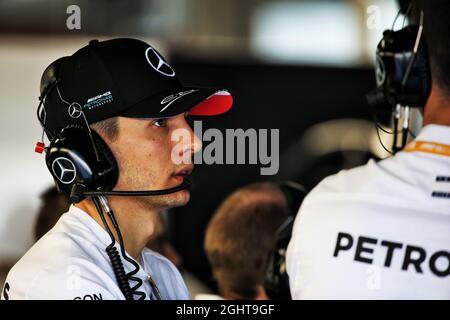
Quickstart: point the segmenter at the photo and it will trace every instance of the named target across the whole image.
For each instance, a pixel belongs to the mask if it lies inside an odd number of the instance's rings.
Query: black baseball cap
[[[91,40],[89,44],[76,52],[71,56],[60,58],[47,67],[41,79],[41,98],[45,98],[45,127],[54,133],[68,125],[83,121],[79,110],[82,110],[86,119],[89,124],[117,116],[137,118],[160,118],[173,116],[189,111],[191,115],[208,116],[222,114],[231,108],[233,100],[227,89],[186,87],[181,84],[174,70],[156,49],[143,41],[127,38],[120,38],[105,41]]]

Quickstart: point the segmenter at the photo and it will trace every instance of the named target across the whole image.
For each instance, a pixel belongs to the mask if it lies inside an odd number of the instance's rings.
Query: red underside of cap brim
[[[228,111],[231,107],[233,103],[233,99],[231,94],[227,91],[219,91],[209,97],[192,108],[189,112],[190,115],[197,116],[210,116],[219,115],[224,113]]]

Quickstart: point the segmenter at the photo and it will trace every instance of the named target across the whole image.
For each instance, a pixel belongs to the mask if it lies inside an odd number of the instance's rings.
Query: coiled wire
[[[97,197],[91,197],[94,203],[107,232],[111,238],[111,242],[105,250],[111,262],[112,266],[118,285],[126,300],[134,300],[134,295],[138,296],[138,300],[143,300],[146,296],[144,292],[138,291],[143,282],[140,278],[134,276],[139,270],[139,265],[132,259],[128,257],[124,249],[123,238],[116,220],[112,211],[108,213],[109,216],[117,233],[122,256],[136,268],[127,274],[126,273],[119,253],[115,245],[116,241],[112,232],[107,223],[101,206]],[[129,279],[137,283],[132,288],[129,283]]]

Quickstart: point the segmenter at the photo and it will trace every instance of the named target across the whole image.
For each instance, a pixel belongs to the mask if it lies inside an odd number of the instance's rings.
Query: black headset
[[[422,26],[408,26],[398,31],[386,30],[383,33],[383,37],[377,46],[375,70],[377,89],[368,95],[369,103],[377,106],[387,103],[392,106],[399,104],[406,106],[423,108],[428,98],[431,88],[431,77],[426,44],[422,34]]]
[[[375,75],[377,87],[372,91],[366,95],[368,103],[376,109],[390,110],[394,117],[394,136],[393,151],[395,152],[402,149],[406,144],[409,131],[409,118],[410,108],[424,108],[431,90],[431,78],[430,67],[426,43],[423,34],[423,12],[421,12],[419,25],[409,25],[397,31],[393,31],[394,24],[402,10],[400,10],[393,24],[392,29],[383,31],[383,37],[379,43],[376,50]],[[397,144],[397,129],[401,114],[403,110],[404,121],[402,127],[402,139],[400,147]],[[412,5],[410,3],[405,13],[405,17],[411,9]]]
[[[109,148],[99,135],[92,131],[90,133],[84,128],[78,125],[71,125],[62,129],[48,147],[46,154],[46,164],[52,175],[59,190],[69,195],[72,202],[78,202],[84,199],[86,190],[111,190],[116,185],[118,178],[118,167],[115,159]],[[92,137],[94,143],[90,143]]]
[[[269,255],[268,266],[264,281],[264,287],[267,294],[272,300],[291,300],[289,281],[286,268],[286,250],[292,234],[293,223],[301,205],[307,193],[306,188],[296,182],[290,181],[276,182],[276,184],[285,196],[287,202],[288,216],[276,230],[276,243],[274,248]]]

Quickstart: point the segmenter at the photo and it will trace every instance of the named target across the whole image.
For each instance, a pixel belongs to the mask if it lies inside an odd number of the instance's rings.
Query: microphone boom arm
[[[86,191],[82,194],[86,197],[111,196],[154,196],[163,195],[167,194],[174,193],[181,190],[188,189],[191,187],[191,182],[187,179],[178,186],[172,188],[160,190],[133,191]]]

